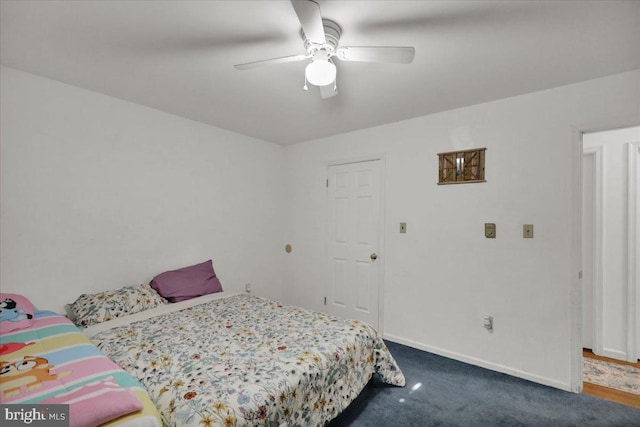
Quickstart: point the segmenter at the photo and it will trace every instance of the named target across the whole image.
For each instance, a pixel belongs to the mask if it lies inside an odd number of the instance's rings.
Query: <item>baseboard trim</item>
[[[383,337],[388,340],[414,348],[473,365],[527,380],[544,385],[571,392],[577,392],[571,384],[562,382],[549,378],[537,375],[517,369],[458,353],[431,346],[390,334],[384,334]]]

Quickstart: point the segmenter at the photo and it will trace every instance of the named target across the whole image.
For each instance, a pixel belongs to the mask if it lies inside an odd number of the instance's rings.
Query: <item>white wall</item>
[[[575,131],[640,123],[640,71],[488,103],[283,148],[133,104],[3,67],[1,71],[0,283],[4,292],[25,292],[38,306],[56,309],[79,293],[146,281],[160,271],[212,258],[226,290],[239,290],[250,280],[257,293],[321,310],[326,271],[326,169],[328,162],[384,154],[386,165],[385,247],[378,251],[385,273],[383,330],[387,338],[568,390],[571,380],[571,339],[575,340],[571,282],[573,249],[574,193],[579,190],[572,175],[571,159],[579,153]],[[486,183],[437,187],[437,152],[487,146]],[[482,315],[493,314],[496,328],[492,335],[482,328]],[[484,239],[483,223],[497,223],[497,239]],[[522,239],[523,223],[535,224],[535,239]],[[408,234],[397,233],[399,221],[408,222]],[[294,252],[284,255],[283,244],[292,243]]]
[[[578,141],[573,141],[576,131],[640,121],[640,70],[592,81],[427,116],[287,147],[288,204],[286,241],[295,249],[286,259],[286,279],[293,287],[287,296],[291,302],[322,310],[326,269],[325,229],[326,225],[326,163],[383,154],[386,158],[385,248],[381,248],[379,261],[384,262],[384,333],[387,338],[564,389],[575,387],[576,334],[578,322],[570,301],[579,268],[572,269],[575,253],[573,224],[579,216],[572,200],[579,187],[574,184],[573,155],[579,160]],[[438,152],[486,146],[486,183],[437,186]],[[497,239],[484,238],[483,223],[494,222],[497,226]],[[491,335],[482,327],[484,314],[494,315],[494,331]],[[534,224],[535,239],[522,239],[522,224]],[[408,234],[398,234],[398,223],[407,222]]]
[[[23,292],[39,307],[61,311],[63,304],[83,292],[110,289],[129,284],[147,282],[157,273],[212,258],[225,290],[242,291],[246,282],[252,282],[255,291],[276,298],[281,297],[282,246],[283,224],[281,212],[284,199],[282,174],[283,148],[278,146],[113,98],[8,68],[1,67],[1,214],[0,279],[2,292]]]
[[[584,149],[602,147],[602,205],[602,293],[602,321],[599,354],[624,360],[635,358],[635,354],[629,354],[628,337],[628,307],[628,272],[627,263],[631,261],[628,256],[628,241],[630,232],[627,219],[628,209],[628,170],[629,142],[640,142],[640,126],[585,134],[583,138]],[[636,306],[636,312],[640,310]]]

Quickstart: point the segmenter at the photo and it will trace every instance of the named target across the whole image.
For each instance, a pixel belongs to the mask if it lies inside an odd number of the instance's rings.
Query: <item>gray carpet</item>
[[[567,392],[460,362],[391,342],[386,343],[406,377],[407,386],[403,388],[389,386],[380,382],[375,376],[355,401],[339,416],[330,423],[329,427],[353,426],[358,427],[384,426],[389,427],[464,426],[581,426],[618,426],[622,427],[640,426],[640,410],[600,399],[587,395]],[[419,383],[420,387],[414,390],[414,385]]]

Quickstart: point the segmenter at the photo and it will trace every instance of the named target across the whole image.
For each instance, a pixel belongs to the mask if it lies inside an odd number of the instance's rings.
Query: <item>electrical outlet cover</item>
[[[485,237],[488,238],[496,238],[496,224],[494,223],[485,223]]]

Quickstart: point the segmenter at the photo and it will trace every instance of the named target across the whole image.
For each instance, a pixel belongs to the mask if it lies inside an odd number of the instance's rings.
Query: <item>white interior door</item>
[[[378,329],[379,325],[379,307],[381,252],[381,160],[369,161],[331,166],[328,169],[328,236],[329,280],[326,299],[327,311],[340,317],[357,319],[368,323]]]

